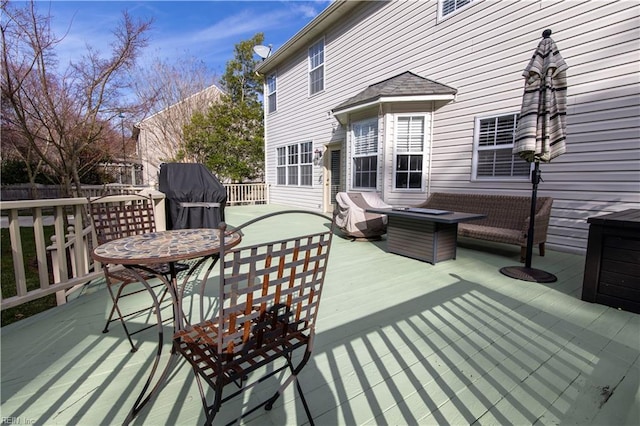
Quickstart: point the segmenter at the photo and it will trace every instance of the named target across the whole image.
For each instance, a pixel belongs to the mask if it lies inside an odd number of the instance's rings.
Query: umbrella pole
[[[530,219],[527,237],[526,259],[525,266],[514,266],[504,267],[500,269],[501,273],[512,278],[526,281],[542,283],[548,283],[557,281],[557,277],[550,273],[537,269],[531,268],[533,249],[534,234],[537,194],[537,186],[541,179],[540,176],[539,161],[535,161],[534,171],[532,173],[531,178],[533,186],[531,204]]]
[[[540,180],[540,176],[539,161],[535,161],[534,170],[532,171],[531,178],[533,186],[532,193],[531,202],[530,217],[529,226],[527,234],[527,240],[526,255],[525,268],[531,268],[532,260],[535,222],[537,195],[537,190],[538,184]]]

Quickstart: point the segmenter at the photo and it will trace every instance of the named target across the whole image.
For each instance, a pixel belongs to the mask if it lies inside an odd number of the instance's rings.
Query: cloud
[[[58,45],[56,50],[62,67],[70,61],[76,61],[87,52],[87,43],[99,51],[102,56],[108,56],[110,52],[109,43],[113,41],[112,31],[121,19],[121,11],[127,8],[132,18],[153,19],[154,23],[149,34],[149,45],[140,59],[143,63],[156,56],[168,61],[178,60],[186,55],[198,57],[220,71],[232,56],[234,45],[243,39],[247,39],[259,32],[265,33],[265,43],[272,44],[276,48],[284,43],[326,7],[329,1],[255,1],[249,2],[237,1],[183,2],[174,1],[100,2],[63,2],[53,1],[51,8],[53,18],[51,22],[57,35],[63,35],[71,27],[63,42]]]
[[[261,32],[265,34],[265,43],[271,43],[276,47],[283,44],[317,14],[312,6],[293,2],[264,2],[270,7],[252,8],[239,8],[232,14],[214,22],[210,25],[193,31],[179,32],[172,32],[160,38],[154,38],[150,47],[151,51],[162,51],[165,56],[174,57],[182,55],[187,51],[206,60],[217,63],[217,67],[221,69],[224,63],[232,57],[234,45],[241,40],[253,37],[256,33]],[[242,1],[236,4],[242,5]]]
[[[245,9],[241,11],[216,22],[205,28],[192,32],[181,34],[182,35],[173,34],[169,37],[162,40],[158,40],[158,44],[174,46],[215,43],[225,40],[230,40],[239,41],[241,37],[246,36],[250,37],[259,32],[264,32],[268,30],[281,27],[290,23],[294,17],[290,11],[286,9],[275,10],[267,13],[263,13]]]
[[[311,4],[307,3],[302,4],[294,4],[292,8],[302,15],[305,18],[311,19],[318,15],[319,11],[315,6],[316,3]],[[323,1],[318,3],[324,3]]]

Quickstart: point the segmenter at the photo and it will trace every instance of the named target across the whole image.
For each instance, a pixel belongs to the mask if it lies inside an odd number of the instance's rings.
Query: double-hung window
[[[310,47],[308,51],[309,77],[309,94],[312,95],[324,90],[324,38]]]
[[[395,165],[394,175],[394,181],[395,189],[409,189],[422,190],[424,181],[423,176],[423,171],[425,143],[425,116],[399,116],[396,121]]]
[[[377,118],[352,123],[352,157],[353,161],[352,186],[355,189],[377,189],[378,161],[378,122]]]
[[[276,171],[277,181],[277,185],[287,185],[287,171],[286,166],[287,164],[286,147],[278,147],[276,151],[277,162]]]
[[[439,4],[438,15],[440,19],[441,19],[453,14],[462,8],[469,4],[474,0],[439,0]]]
[[[296,144],[287,146],[287,185],[294,186],[298,185],[299,169],[299,146]]]
[[[267,106],[268,104],[267,112],[270,113],[275,112],[277,109],[276,99],[277,100],[276,94],[277,84],[276,78],[276,74],[272,74],[267,77]]]
[[[312,142],[303,142],[276,148],[276,180],[278,185],[295,186],[312,186],[312,163],[313,159],[312,146]]]
[[[474,178],[479,180],[500,178],[515,179],[528,179],[530,170],[530,164],[512,153],[518,117],[517,113],[512,114],[476,119],[474,137]]]
[[[300,144],[300,165],[299,169],[300,183],[298,183],[302,186],[312,186],[312,173],[313,169],[312,165],[313,161],[312,142],[305,142]]]

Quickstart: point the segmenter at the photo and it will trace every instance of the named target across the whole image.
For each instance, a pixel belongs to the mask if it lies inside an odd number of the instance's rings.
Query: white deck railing
[[[0,299],[0,311],[55,293],[58,305],[65,303],[69,294],[89,282],[102,277],[101,269],[95,267],[89,251],[95,241],[92,229],[87,220],[85,209],[87,198],[59,198],[52,199],[13,201],[4,201],[0,203],[3,225],[9,229],[12,253],[15,290],[11,296]],[[267,184],[226,184],[228,201],[226,205],[259,204],[268,202]],[[24,259],[23,244],[20,227],[32,227],[34,233],[35,259]],[[156,229],[166,229],[165,218],[165,198],[163,193],[152,191],[156,212]],[[25,261],[35,260],[38,271],[39,286],[34,289],[27,289]],[[54,225],[54,232],[50,242],[45,241],[44,226]],[[134,198],[128,195],[119,195],[115,201],[126,201]]]
[[[0,310],[19,305],[56,292],[58,304],[64,303],[70,289],[78,288],[94,279],[102,277],[102,271],[94,266],[89,250],[95,240],[92,229],[88,222],[85,207],[88,202],[86,198],[64,198],[60,199],[12,201],[0,203],[3,220],[7,220],[11,244],[15,287],[14,295],[1,299]],[[20,227],[32,227],[34,236],[35,259],[25,259]],[[164,194],[152,191],[156,212],[156,225],[158,229],[165,229],[165,201]],[[38,272],[39,286],[34,289],[27,289],[25,261],[35,260]],[[44,226],[53,225],[54,229],[50,246],[45,240]],[[114,196],[114,201],[122,202],[135,198],[129,195]]]
[[[224,184],[227,191],[227,205],[258,204],[264,204],[268,203],[268,186],[264,183],[248,183],[246,184]]]

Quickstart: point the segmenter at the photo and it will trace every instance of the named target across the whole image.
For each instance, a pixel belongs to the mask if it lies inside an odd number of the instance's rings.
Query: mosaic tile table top
[[[93,253],[94,259],[101,262],[123,264],[153,264],[161,262],[170,262],[195,258],[212,254],[218,252],[220,247],[219,229],[202,228],[204,229],[188,229],[164,231],[131,236],[111,241],[96,247]],[[234,233],[225,237],[225,245],[228,249],[238,244],[241,240],[240,235]]]

